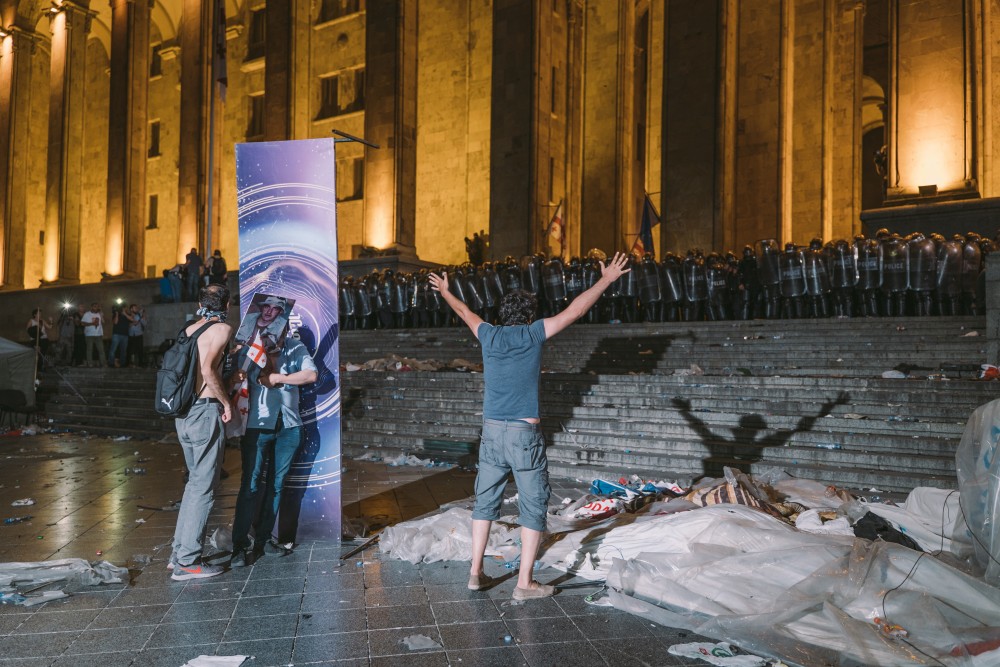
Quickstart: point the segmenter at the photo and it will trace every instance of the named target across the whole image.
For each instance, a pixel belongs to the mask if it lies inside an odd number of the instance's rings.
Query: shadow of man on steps
[[[722,477],[725,466],[734,464],[748,474],[753,464],[762,460],[766,449],[785,446],[795,434],[812,430],[817,420],[827,416],[838,406],[848,404],[850,397],[849,392],[840,392],[836,398],[823,403],[816,415],[803,416],[793,429],[770,429],[764,417],[758,414],[748,414],[741,417],[738,426],[731,428],[732,438],[714,433],[705,422],[693,413],[691,401],[680,397],[675,397],[672,402],[691,428],[698,434],[710,454],[702,460],[704,475],[710,477]]]

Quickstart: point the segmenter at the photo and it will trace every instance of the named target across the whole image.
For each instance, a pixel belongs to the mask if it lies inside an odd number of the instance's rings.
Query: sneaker
[[[225,570],[222,566],[205,564],[200,562],[191,565],[185,566],[178,563],[175,566],[171,579],[177,581],[214,577],[225,572]]]
[[[537,584],[537,587],[527,589],[516,586],[511,597],[515,600],[521,600],[538,599],[553,596],[556,591],[555,587],[550,585]]]
[[[233,553],[230,562],[230,568],[244,567],[252,563],[252,561],[248,554],[246,549],[236,549]]]
[[[294,543],[282,544],[273,539],[270,539],[262,547],[263,552],[285,556],[291,554],[293,550]]]

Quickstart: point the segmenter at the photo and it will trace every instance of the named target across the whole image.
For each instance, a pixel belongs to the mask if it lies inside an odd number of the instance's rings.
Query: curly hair
[[[211,311],[224,311],[228,309],[229,305],[230,295],[229,291],[225,286],[217,284],[210,284],[201,288],[199,295],[199,304]]]
[[[531,324],[535,317],[537,309],[537,298],[533,293],[523,290],[514,290],[504,296],[500,304],[499,315],[501,324],[505,326],[524,325]]]

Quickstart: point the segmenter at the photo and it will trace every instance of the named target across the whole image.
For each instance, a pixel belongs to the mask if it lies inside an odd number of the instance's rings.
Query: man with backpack
[[[221,367],[232,330],[225,322],[229,306],[229,291],[223,285],[207,285],[200,290],[198,320],[186,325],[179,334],[174,346],[166,352],[157,380],[156,407],[161,415],[174,417],[178,436],[189,473],[182,499],[173,541],[173,551],[167,568],[173,570],[172,579],[178,581],[216,576],[225,572],[223,567],[202,562],[202,542],[209,514],[214,502],[214,492],[219,482],[225,442],[225,424],[231,418],[231,405],[221,375]]]

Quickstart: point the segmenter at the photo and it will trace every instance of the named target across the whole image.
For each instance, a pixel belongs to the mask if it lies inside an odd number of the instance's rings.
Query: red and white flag
[[[267,354],[259,332],[255,334],[252,342],[249,347],[247,353],[248,359],[257,365],[262,368],[266,365],[267,359]]]

